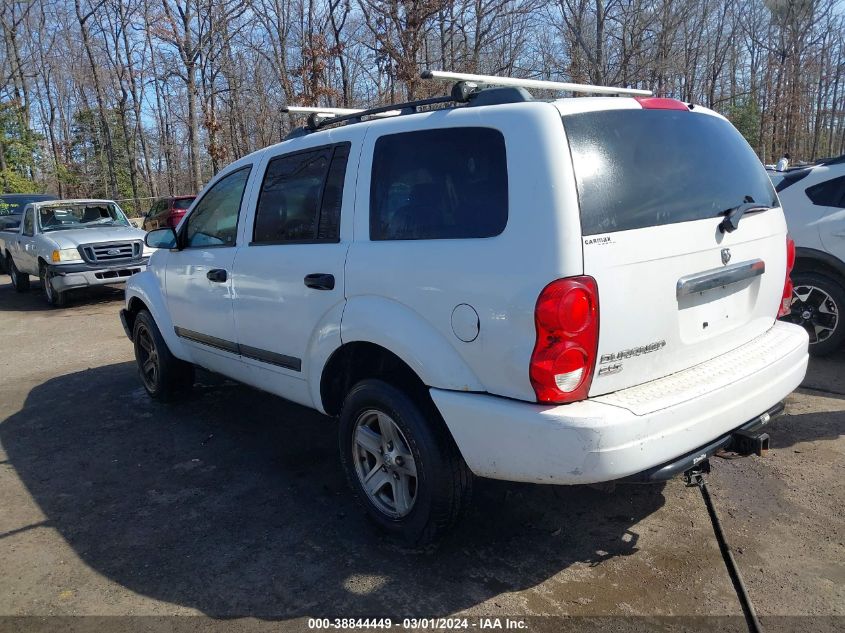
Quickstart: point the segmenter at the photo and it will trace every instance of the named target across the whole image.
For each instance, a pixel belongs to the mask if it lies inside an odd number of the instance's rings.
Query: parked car
[[[144,270],[152,250],[144,245],[143,240],[145,233],[131,225],[118,205],[111,200],[62,200],[30,203],[24,208],[23,219],[17,228],[0,231],[0,254],[6,263],[14,288],[19,292],[29,291],[31,274],[40,277],[46,301],[53,306],[63,306],[70,290],[89,286],[122,283],[133,274]]]
[[[825,160],[813,165],[789,170],[785,172],[768,172],[778,192],[791,235],[796,242],[796,264],[792,276],[794,287],[790,313],[783,319],[803,326],[809,333],[811,355],[824,356],[842,348],[845,338],[845,242],[845,156]]]
[[[8,228],[14,228],[18,226],[21,220],[24,207],[29,203],[43,201],[56,200],[55,196],[44,194],[2,194],[0,197],[0,230]]]
[[[606,97],[534,101],[521,87],[479,89],[463,82],[433,111],[430,101],[388,107],[402,114],[382,116],[384,109],[317,119],[287,140],[231,163],[207,186],[179,227],[152,231],[145,240],[157,249],[148,270],[129,279],[121,320],[134,346],[141,382],[151,398],[176,399],[192,382],[194,364],[339,418],[339,456],[356,497],[376,524],[416,544],[434,540],[454,523],[469,500],[473,476],[552,484],[580,484],[620,480],[661,481],[695,467],[744,429],[762,447],[762,430],[806,373],[808,336],[804,328],[775,320],[790,298],[791,244],[775,192],[754,152],[725,118],[705,108],[670,99]]]
[[[191,196],[179,196],[160,198],[154,201],[148,213],[144,218],[142,228],[147,231],[165,227],[176,227],[197,196],[189,195]]]

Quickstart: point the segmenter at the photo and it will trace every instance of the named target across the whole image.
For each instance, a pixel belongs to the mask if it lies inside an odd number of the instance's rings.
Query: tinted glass
[[[499,131],[487,128],[450,128],[388,135],[377,139],[374,152],[370,205],[370,233],[373,240],[472,238],[492,237],[501,233],[507,224],[508,208],[507,168],[504,138]]]
[[[263,183],[257,210],[253,239],[254,243],[278,243],[303,241],[336,240],[339,235],[338,231],[343,182],[349,150],[349,143],[337,146],[327,147],[275,158],[269,162]]]
[[[182,198],[173,200],[173,209],[178,210],[184,210],[188,209],[195,198]]]
[[[845,195],[845,176],[829,180],[807,188],[806,193],[808,197],[815,205],[835,207],[845,207]]]
[[[782,173],[781,177],[777,179],[769,171],[770,178],[775,186],[777,192],[780,192],[806,177],[811,173],[812,169],[801,169]],[[782,172],[773,172],[776,174]]]
[[[590,235],[715,217],[744,202],[755,202],[771,206],[777,206],[776,195],[764,168],[750,147],[735,128],[720,118],[686,111],[637,109],[594,112],[566,116],[563,120],[571,151],[580,203],[582,234]]]
[[[250,167],[245,167],[224,177],[213,185],[203,196],[187,220],[184,241],[186,247],[232,246],[236,243],[237,221],[243,195],[250,171]]]

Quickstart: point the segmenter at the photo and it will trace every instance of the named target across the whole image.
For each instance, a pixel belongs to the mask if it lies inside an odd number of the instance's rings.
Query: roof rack
[[[421,78],[441,81],[458,82],[470,82],[482,86],[496,86],[515,87],[594,94],[623,95],[650,96],[654,93],[650,90],[612,87],[531,79],[526,79],[485,75],[481,75],[434,70],[426,70],[421,73]]]
[[[533,101],[526,88],[598,94],[648,96],[653,95],[650,90],[611,87],[515,78],[426,70],[421,73],[421,78],[434,80],[455,82],[449,95],[366,109],[335,108],[314,106],[284,106],[281,111],[293,114],[308,114],[307,126],[291,131],[287,138],[295,138],[327,127],[360,122],[366,119],[395,116],[419,112],[421,108],[435,109],[441,107],[479,106]]]

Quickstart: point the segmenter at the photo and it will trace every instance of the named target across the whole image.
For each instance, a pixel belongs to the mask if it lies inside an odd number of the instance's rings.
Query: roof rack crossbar
[[[488,86],[506,86],[570,92],[594,94],[650,96],[654,93],[650,90],[602,86],[531,79],[527,79],[451,72],[451,71],[426,70],[421,73],[421,78],[442,81],[466,81]]]
[[[329,116],[338,116],[352,114],[363,111],[360,109],[338,108],[326,107],[300,106],[282,106],[281,111],[287,113],[315,114]]]
[[[354,113],[313,121],[309,120],[309,127],[314,130],[344,122],[360,121],[364,117],[381,115],[395,112],[398,115],[416,111],[416,108],[428,105],[453,102],[456,100],[451,96],[442,96],[383,106],[358,111]]]

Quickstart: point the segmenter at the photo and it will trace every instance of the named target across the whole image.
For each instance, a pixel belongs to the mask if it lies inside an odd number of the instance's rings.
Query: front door
[[[341,207],[350,209],[354,195],[354,167],[346,168],[352,144],[343,142],[270,157],[261,183],[250,244],[238,249],[234,272],[235,317],[240,352],[249,374],[247,382],[297,402],[311,406],[307,380],[309,360],[316,338],[333,337],[340,344],[339,324],[344,302],[344,266],[352,225],[347,219],[348,231],[341,230]],[[345,190],[348,203],[343,203]]]
[[[239,215],[251,169],[248,165],[229,173],[217,180],[204,194],[183,226],[179,236],[180,250],[169,253],[166,269],[167,302],[176,333],[191,351],[194,363],[222,373],[231,373],[239,359],[235,332],[232,301],[232,278]]]

